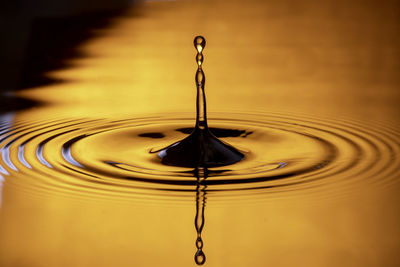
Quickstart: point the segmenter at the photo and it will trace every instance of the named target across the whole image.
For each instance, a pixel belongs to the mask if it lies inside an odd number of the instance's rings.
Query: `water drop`
[[[191,134],[182,140],[172,144],[164,149],[157,151],[162,163],[168,165],[184,167],[212,167],[223,166],[233,164],[243,159],[244,155],[232,146],[223,142],[216,137],[208,128],[206,107],[205,84],[205,75],[202,66],[204,61],[204,57],[202,53],[206,44],[204,37],[197,35],[194,39],[194,46],[197,51],[196,62],[198,67],[195,76],[195,82],[197,91],[196,104],[196,122],[195,127]]]
[[[201,237],[199,236],[196,240],[196,246],[198,249],[202,249],[203,247],[203,242]]]
[[[194,45],[198,52],[199,53],[201,53],[204,48],[205,48],[206,42],[205,38],[202,36],[196,36],[194,39]]]
[[[195,257],[195,261],[197,265],[203,265],[205,263],[206,259],[205,255],[201,249],[199,249],[196,253],[194,259]]]

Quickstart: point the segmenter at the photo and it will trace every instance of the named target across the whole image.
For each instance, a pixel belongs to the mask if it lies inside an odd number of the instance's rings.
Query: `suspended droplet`
[[[196,240],[196,246],[198,249],[202,249],[203,247],[203,239],[202,241],[201,237],[198,237]]]
[[[194,45],[196,49],[200,54],[205,47],[206,43],[206,42],[205,38],[202,36],[196,36],[194,39]]]
[[[200,249],[195,253],[195,261],[197,265],[203,265],[205,263],[206,259],[204,252]]]
[[[196,61],[199,67],[201,67],[201,66],[203,62],[204,58],[202,53],[198,53],[196,56]]]

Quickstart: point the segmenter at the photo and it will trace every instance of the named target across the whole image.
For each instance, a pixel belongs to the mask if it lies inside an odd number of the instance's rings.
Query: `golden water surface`
[[[70,60],[68,68],[47,73],[49,77],[56,78],[65,82],[20,91],[17,95],[41,101],[47,105],[13,113],[10,121],[33,124],[61,120],[129,119],[181,113],[194,115],[195,93],[194,79],[195,65],[193,37],[201,33],[207,40],[203,67],[207,78],[206,89],[210,125],[215,114],[280,114],[294,122],[299,118],[306,118],[310,121],[330,121],[328,128],[345,121],[349,132],[342,135],[353,135],[351,125],[364,130],[364,134],[391,132],[390,149],[369,160],[367,165],[379,167],[384,158],[391,173],[372,177],[355,172],[353,177],[337,174],[316,187],[291,187],[283,192],[255,191],[218,195],[218,191],[206,195],[205,224],[202,235],[207,266],[336,266],[399,266],[400,234],[399,138],[400,68],[400,5],[398,1],[323,1],[201,0],[195,1],[148,1],[119,17],[107,28],[99,30],[97,37],[87,41],[79,48],[85,56]],[[90,180],[77,185],[64,173],[52,179],[34,170],[20,174],[1,161],[8,174],[1,174],[0,231],[0,267],[119,266],[196,266],[194,260],[196,233],[194,222],[196,210],[196,190],[181,194],[173,190],[160,196],[156,194],[129,195],[129,190],[116,194],[108,193],[107,184],[80,191],[80,186],[91,186]],[[310,148],[308,143],[293,141],[289,153],[300,153]],[[46,159],[57,161],[61,152],[47,150]],[[346,148],[338,144],[344,155],[336,165],[346,164]],[[93,150],[93,158],[104,149],[111,149],[105,145]],[[143,143],[123,143],[124,148],[139,146]],[[289,150],[279,150],[283,155]],[[156,139],[149,141],[158,145]]]

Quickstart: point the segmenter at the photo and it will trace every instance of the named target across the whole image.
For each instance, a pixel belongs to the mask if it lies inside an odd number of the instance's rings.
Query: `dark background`
[[[17,89],[27,88],[57,82],[42,76],[45,71],[65,67],[64,59],[79,56],[75,47],[94,35],[92,29],[106,27],[112,18],[121,14],[127,8],[140,2],[136,0],[60,0],[56,1],[48,0],[39,0],[35,1],[25,0],[7,1],[0,10],[0,34],[1,38],[0,55],[0,71],[1,75],[0,92],[4,93]]]

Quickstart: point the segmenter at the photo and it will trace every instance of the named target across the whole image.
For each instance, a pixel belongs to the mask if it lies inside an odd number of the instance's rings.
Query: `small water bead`
[[[198,237],[196,240],[196,246],[198,249],[202,249],[203,247],[203,241],[201,237]]]
[[[199,67],[201,66],[204,60],[204,57],[202,53],[198,53],[196,56],[196,61]]]
[[[201,53],[203,49],[204,49],[206,45],[206,41],[204,37],[202,36],[196,36],[194,39],[194,45],[198,52],[199,53]]]
[[[200,249],[196,252],[194,259],[195,257],[195,261],[197,265],[203,265],[205,263],[206,259],[204,252]]]

